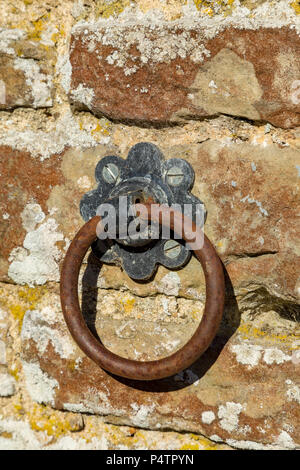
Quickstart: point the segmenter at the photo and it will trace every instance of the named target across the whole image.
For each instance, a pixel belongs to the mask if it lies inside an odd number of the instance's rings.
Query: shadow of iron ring
[[[225,282],[225,303],[223,319],[218,331],[215,337],[210,345],[200,358],[195,361],[188,369],[183,370],[181,376],[175,375],[162,379],[146,381],[138,381],[117,376],[107,371],[106,372],[110,377],[130,388],[148,392],[149,393],[164,393],[183,389],[202,379],[218,359],[223,349],[240,324],[240,314],[231,281],[224,265],[223,266]],[[87,260],[87,264],[82,279],[82,299],[81,306],[83,316],[90,330],[97,340],[101,341],[96,328],[98,289],[97,285],[102,266],[101,261],[91,252]],[[147,281],[138,281],[138,283],[144,283]]]
[[[115,375],[134,380],[154,380],[169,377],[185,369],[195,362],[208,348],[215,336],[222,318],[225,296],[225,284],[222,264],[214,248],[207,237],[203,234],[204,241],[201,249],[194,249],[194,254],[201,264],[204,272],[206,284],[206,299],[204,313],[200,323],[196,331],[190,339],[181,349],[162,359],[142,362],[121,357],[106,349],[93,335],[86,324],[80,309],[78,295],[78,276],[83,259],[90,246],[96,239],[96,228],[99,234],[99,223],[102,219],[97,215],[87,222],[76,235],[70,245],[62,267],[60,288],[62,308],[67,325],[76,343],[85,353],[89,357],[101,367]],[[201,229],[179,212],[166,206],[161,206],[159,210],[152,211],[150,204],[147,208],[147,220],[154,220],[162,225],[167,221],[172,230],[176,231],[176,227],[182,227],[181,237],[189,244],[193,243],[195,238],[194,234],[198,235],[200,240]],[[185,225],[192,228],[194,238],[189,238],[184,229]]]

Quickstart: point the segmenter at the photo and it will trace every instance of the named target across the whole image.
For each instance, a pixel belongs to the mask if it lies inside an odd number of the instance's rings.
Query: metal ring
[[[173,375],[187,368],[199,358],[206,350],[216,335],[223,313],[225,293],[225,284],[222,264],[212,244],[199,228],[182,214],[166,206],[160,206],[159,210],[153,211],[151,206],[137,204],[136,207],[144,217],[164,225],[165,216],[169,217],[171,230],[181,222],[183,227],[186,220],[193,225],[191,229],[204,237],[203,247],[198,250],[194,250],[194,254],[201,264],[204,272],[206,284],[206,302],[203,316],[197,329],[188,342],[178,351],[162,359],[142,362],[121,357],[105,348],[93,335],[86,324],[80,309],[78,294],[78,281],[80,268],[85,255],[90,246],[97,238],[96,229],[102,218],[96,216],[89,220],[79,231],[71,243],[64,260],[61,273],[60,292],[62,309],[66,323],[73,338],[82,351],[97,364],[102,368],[114,374],[125,378],[139,380],[152,380],[165,378]],[[179,234],[188,244],[194,241],[184,233]]]

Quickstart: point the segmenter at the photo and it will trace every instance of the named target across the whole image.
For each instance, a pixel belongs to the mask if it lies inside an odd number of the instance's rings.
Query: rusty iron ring
[[[92,243],[97,239],[96,227],[99,231],[100,216],[96,216],[89,220],[78,232],[70,245],[64,260],[61,273],[60,292],[62,308],[66,323],[73,338],[82,351],[97,364],[102,368],[114,374],[125,378],[137,380],[154,380],[169,377],[187,368],[199,358],[207,349],[216,335],[223,313],[225,293],[225,284],[222,264],[212,244],[196,225],[180,213],[166,206],[160,206],[159,210],[150,210],[154,206],[137,204],[136,207],[140,213],[141,217],[158,222],[162,225],[164,216],[169,216],[170,228],[174,231],[174,226],[181,221],[183,227],[186,220],[191,224],[193,232],[198,231],[204,238],[203,248],[194,250],[194,254],[201,264],[204,272],[206,284],[206,302],[203,316],[197,329],[188,342],[178,351],[162,359],[142,362],[121,357],[105,348],[90,331],[86,324],[80,309],[78,294],[78,281],[80,268],[85,255]],[[190,238],[183,231],[180,235],[187,243],[193,243],[194,237]]]

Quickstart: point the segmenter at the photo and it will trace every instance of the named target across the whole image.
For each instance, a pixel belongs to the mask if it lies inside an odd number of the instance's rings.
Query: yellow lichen
[[[97,438],[99,436],[98,431],[94,426],[92,421],[88,419],[87,420],[85,424],[84,433],[81,437],[88,443],[90,443],[91,442],[93,438]],[[105,425],[104,426],[104,432],[106,432],[109,428]]]
[[[133,298],[129,298],[127,297],[123,299],[122,298],[121,303],[126,314],[129,314],[133,310],[135,302],[135,299]]]
[[[8,369],[8,372],[14,377],[16,381],[18,381],[20,377],[19,375],[19,371],[17,367],[17,366],[13,365],[15,366],[12,366],[12,367]]]
[[[15,51],[18,57],[23,57],[24,53],[23,55],[23,49],[18,47],[17,48],[16,46]]]
[[[139,429],[140,430],[136,430],[136,433],[135,431],[132,437],[131,435],[131,442],[135,444],[143,442],[144,446],[145,447],[147,448],[149,444],[148,445],[147,439],[144,433],[144,431]],[[151,444],[154,446],[155,446],[155,443]]]
[[[181,450],[216,450],[218,449],[218,445],[207,439],[202,436],[194,435],[196,434],[191,434],[190,436],[192,440],[197,442],[186,443],[179,449]]]
[[[91,442],[92,438],[97,436],[97,435],[95,432],[93,436],[91,436],[92,427],[90,423],[88,422],[85,427],[85,432],[83,437],[86,442],[89,443]]]
[[[90,132],[92,136],[96,140],[100,140],[103,136],[104,135],[109,135],[110,131],[110,123],[107,119],[103,118],[98,121],[94,122],[92,130],[90,130],[90,122],[84,119],[79,120],[78,122],[80,130],[83,131]]]
[[[97,2],[96,9],[96,16],[100,16],[104,18],[108,18],[112,16],[117,16],[121,14],[124,10],[124,9],[131,4],[130,0],[117,0],[108,2],[105,0],[101,0]]]
[[[102,431],[105,435],[112,448],[118,448],[121,446],[124,448],[132,449],[136,448],[136,446],[140,447],[142,443],[144,448],[149,448],[149,443],[145,434],[144,430],[138,430],[132,427],[120,427],[116,425],[109,424],[109,425],[103,423]],[[87,418],[85,425],[84,433],[81,437],[89,444],[93,438],[99,438],[99,431],[97,427],[98,426],[94,426],[95,420]],[[156,443],[151,440],[151,448],[155,448]]]
[[[185,444],[179,449],[182,450],[200,450],[200,448],[199,444]]]
[[[300,335],[294,334],[282,334],[270,333],[264,330],[252,325],[251,323],[247,323],[242,321],[238,329],[238,332],[241,336],[243,340],[254,338],[262,338],[272,343],[279,345],[285,345],[289,350],[294,350],[300,348],[297,345],[300,339]]]
[[[212,16],[216,14],[224,12],[226,16],[227,14],[231,13],[232,9],[234,6],[234,0],[216,0],[218,1],[212,0],[193,0],[195,5],[198,10],[207,15]]]
[[[23,318],[26,312],[26,308],[20,305],[13,305],[9,307],[10,312],[14,318],[15,319],[19,322],[19,326],[21,327],[23,320]]]
[[[200,320],[201,316],[201,311],[194,309],[196,310],[192,310],[191,315],[191,317],[195,320]]]
[[[10,312],[12,316],[18,323],[21,330],[24,314],[25,316],[26,311],[35,309],[37,304],[47,291],[46,286],[38,286],[33,288],[26,286],[19,289],[17,293],[18,301],[16,302],[6,298],[5,293],[1,288],[0,293],[1,297],[0,304],[6,307]]]
[[[143,431],[137,429],[132,427],[119,427],[118,425],[108,424],[102,423],[101,431],[104,433],[112,448],[121,446],[124,448],[134,448],[136,444],[140,444],[143,440],[144,447],[148,447],[146,439],[144,435]],[[97,426],[97,422],[94,417],[86,417],[85,424],[84,432],[81,436],[87,443],[91,442],[93,438],[99,438],[99,427]]]
[[[114,425],[101,422],[94,416],[86,416],[84,431],[77,436],[83,439],[90,444],[94,438],[98,439],[100,433],[105,435],[110,450],[119,448],[136,449],[143,448],[150,449],[161,449],[162,439],[174,442],[174,450],[220,450],[228,447],[221,444],[215,443],[201,436],[194,434],[186,434],[184,435],[173,432],[167,433],[165,435],[161,434],[155,437],[153,432],[132,427]]]
[[[70,431],[72,432],[80,430],[80,428],[76,422],[71,422],[69,415],[66,416],[62,413],[57,411],[51,410],[45,406],[35,404],[32,410],[28,414],[28,420],[32,430],[46,432],[48,436],[50,436],[56,439],[60,437]]]
[[[290,4],[291,6],[295,11],[297,15],[300,14],[300,1],[298,0],[296,1],[294,1]]]
[[[45,28],[45,24],[49,21],[50,17],[50,14],[46,14],[38,20],[32,22],[33,26],[33,30],[32,28],[28,33],[28,39],[30,39],[36,41],[40,41],[42,32]]]
[[[103,134],[101,135],[105,135],[109,134],[108,128],[107,130],[106,128],[102,126],[98,123],[95,128],[91,131],[92,136],[94,136],[98,134],[99,133]]]
[[[24,413],[24,408],[20,403],[16,403],[12,405],[14,406],[13,407],[15,410],[19,415],[23,415]]]
[[[69,360],[67,362],[66,367],[72,372],[74,372],[78,367],[78,366],[82,359],[81,360],[80,357],[78,361],[78,357],[77,359]]]
[[[16,413],[18,416],[22,416],[26,413],[25,412],[22,400],[22,396],[18,395],[17,394],[14,398],[12,405],[13,409]]]
[[[5,432],[1,432],[0,435],[0,437],[8,439],[11,439],[12,437],[12,433],[4,431]]]
[[[32,287],[27,287],[21,288],[18,294],[19,298],[21,299],[29,305],[28,309],[32,310],[34,309],[37,303],[45,294],[47,290],[45,286],[37,286],[39,287],[30,288]]]
[[[57,32],[52,34],[51,39],[54,42],[52,43],[56,43],[59,39],[61,37],[65,37],[66,35],[65,30],[63,26],[61,26]]]

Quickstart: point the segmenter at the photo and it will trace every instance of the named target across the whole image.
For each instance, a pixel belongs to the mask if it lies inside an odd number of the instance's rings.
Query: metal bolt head
[[[106,182],[110,184],[115,183],[119,175],[119,169],[116,165],[112,163],[108,163],[103,167],[102,174],[103,178]]]
[[[181,246],[177,241],[173,240],[167,240],[164,245],[164,253],[168,258],[172,258],[173,259],[180,255],[181,250]]]
[[[180,167],[176,166],[174,166],[167,170],[166,177],[167,183],[172,186],[176,186],[182,183],[184,179],[184,175],[183,171]]]

